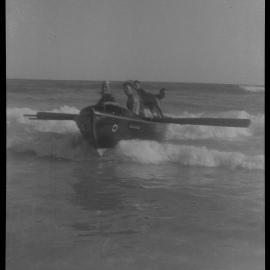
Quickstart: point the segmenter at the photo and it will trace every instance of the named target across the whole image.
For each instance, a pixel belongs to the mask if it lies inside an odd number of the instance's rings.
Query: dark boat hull
[[[163,123],[157,123],[140,119],[136,117],[125,117],[106,113],[97,111],[92,108],[88,108],[88,111],[82,111],[76,120],[77,125],[85,139],[96,148],[111,148],[115,146],[121,140],[140,139],[147,140],[151,140],[162,141],[165,136],[166,128],[167,124]]]

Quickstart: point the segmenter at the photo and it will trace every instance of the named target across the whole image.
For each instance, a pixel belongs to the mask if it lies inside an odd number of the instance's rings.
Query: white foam
[[[93,148],[83,139],[73,121],[35,121],[25,118],[22,114],[34,114],[37,112],[28,108],[9,108],[7,111],[7,148],[14,152],[32,152],[39,156],[52,156],[58,158],[63,158],[73,160],[88,160],[97,155]],[[223,166],[233,168],[238,167],[250,169],[263,169],[264,165],[264,155],[249,156],[239,152],[226,152],[213,149],[209,149],[203,146],[177,145],[169,143],[162,144],[157,142],[151,141],[129,140],[131,141],[121,141],[115,149],[109,151],[108,155],[112,154],[112,159],[128,160],[132,160],[136,162],[148,164],[158,164],[166,162],[172,162],[190,166],[199,166],[214,167]],[[181,139],[193,139],[212,138],[225,139],[251,135],[264,127],[264,115],[260,115],[252,116],[245,112],[236,112],[224,112],[223,117],[250,117],[253,123],[248,130],[249,134],[240,133],[232,128],[226,129],[222,128],[181,126],[174,125],[169,127],[172,138]],[[66,106],[52,111],[56,112],[78,113],[78,109]],[[199,116],[194,114],[184,113],[187,116]]]
[[[151,164],[159,164],[167,162],[172,162],[190,166],[218,167],[222,166],[232,168],[240,167],[247,169],[264,169],[264,155],[249,156],[239,152],[227,152],[210,149],[204,146],[199,147],[195,146],[185,145],[161,144],[157,142],[151,141],[130,140],[128,141],[121,141],[116,148],[116,154],[120,157],[124,157],[124,159],[129,159],[140,163]]]
[[[226,112],[222,112],[215,114],[205,114],[201,113],[193,114],[186,112],[176,115],[169,115],[172,117],[191,117],[189,118],[198,117],[209,117],[232,118],[246,118],[251,120],[251,125],[247,128],[221,127],[202,126],[182,125],[174,125],[172,124],[168,126],[167,132],[166,136],[168,140],[183,140],[212,139],[233,140],[237,140],[244,139],[253,135],[260,133],[264,131],[264,114],[251,115],[244,111],[228,111]]]
[[[84,158],[89,156],[87,153],[90,147],[82,138],[74,121],[56,121],[30,120],[23,116],[25,114],[36,114],[36,111],[28,108],[7,108],[7,148],[16,152],[33,152],[39,156],[51,156],[70,159]],[[65,106],[58,109],[54,109],[52,112],[76,113],[80,112],[76,108]]]
[[[264,86],[260,86],[244,85],[240,85],[240,89],[241,88],[246,91],[251,92],[265,92],[265,88]]]
[[[38,112],[28,108],[7,108],[7,120],[8,130],[12,131],[17,133],[24,130],[30,132],[34,130],[44,132],[66,133],[70,133],[79,132],[74,121],[70,121],[40,120],[30,120],[25,117],[24,118],[24,114],[35,114]],[[64,106],[60,108],[52,110],[51,112],[72,113],[77,113],[80,111],[73,107]]]

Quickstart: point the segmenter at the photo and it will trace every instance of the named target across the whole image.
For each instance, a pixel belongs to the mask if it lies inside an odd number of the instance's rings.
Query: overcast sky
[[[199,82],[264,84],[264,0],[258,0],[6,0],[7,50],[7,78],[14,78],[59,79],[82,80],[118,80],[135,79],[153,81]]]

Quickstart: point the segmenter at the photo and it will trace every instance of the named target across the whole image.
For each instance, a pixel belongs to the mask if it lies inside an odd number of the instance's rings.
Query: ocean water
[[[162,104],[165,114],[173,116],[250,118],[252,122],[248,129],[169,125],[164,143],[136,140],[122,141],[113,149],[107,151],[102,158],[81,136],[74,122],[32,121],[24,118],[22,114],[40,111],[70,112],[76,113],[82,108],[96,102],[99,97],[100,82],[75,81],[7,80],[7,203],[6,232],[6,261],[7,269],[168,269],[220,270],[264,269],[264,86],[173,83],[144,82],[143,87],[154,93],[163,86],[169,90]],[[125,104],[120,82],[112,82],[113,93],[121,104]]]

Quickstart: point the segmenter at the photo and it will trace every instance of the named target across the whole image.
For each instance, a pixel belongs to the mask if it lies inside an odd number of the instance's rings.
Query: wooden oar
[[[163,118],[156,118],[152,119],[148,118],[142,118],[145,120],[153,122],[166,123],[170,124],[191,125],[211,126],[234,127],[239,127],[245,128],[249,126],[251,122],[249,119],[243,119],[221,118],[174,118],[167,117]],[[29,118],[29,119],[36,120],[75,120],[75,118],[79,115],[77,114],[60,113],[46,112],[38,112],[38,113],[34,115],[28,114],[23,115]]]
[[[32,120],[75,120],[75,118],[79,115],[77,114],[60,113],[46,112],[38,112],[38,113],[34,115],[28,114],[24,114],[25,117],[27,117]]]
[[[147,120],[156,122],[172,124],[189,125],[213,126],[232,127],[238,127],[245,128],[249,126],[251,122],[250,119],[242,119],[222,118],[176,118],[164,117],[166,118],[154,119],[147,119]]]

